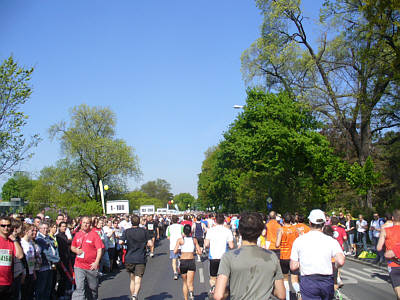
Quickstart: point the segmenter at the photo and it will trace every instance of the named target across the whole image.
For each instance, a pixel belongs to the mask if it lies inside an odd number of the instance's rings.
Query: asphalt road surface
[[[344,268],[341,269],[342,278],[344,285],[341,290],[345,300],[377,300],[396,299],[389,279],[388,272],[379,268],[364,265],[358,262],[347,260]],[[139,296],[139,300],[162,300],[167,299],[178,300],[183,299],[182,292],[182,280],[173,280],[173,275],[171,263],[169,257],[169,241],[164,238],[159,244],[155,251],[155,256],[149,259],[146,267],[146,271],[142,281],[142,287]],[[129,276],[123,268],[120,272],[107,275],[103,277],[99,290],[99,299],[108,300],[126,300],[130,299],[129,283]],[[203,300],[208,299],[209,281],[209,265],[207,260],[200,262],[196,262],[196,271],[194,283],[195,288],[194,292],[196,300]]]

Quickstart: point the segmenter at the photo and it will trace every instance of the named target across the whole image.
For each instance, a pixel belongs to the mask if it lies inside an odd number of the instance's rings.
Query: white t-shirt
[[[291,253],[290,259],[297,262],[300,262],[300,269],[301,275],[311,275],[315,274],[326,275],[333,275],[332,264],[332,259],[337,254],[343,252],[337,240],[319,231],[311,230],[311,231],[299,237],[294,241]]]
[[[123,220],[119,223],[119,227],[123,229],[124,230],[126,230],[132,227],[132,226],[131,222],[125,221],[127,220]]]
[[[28,265],[29,274],[32,275],[35,267],[35,262],[36,260],[35,255],[35,251],[36,251],[34,247],[35,247],[32,241],[26,241],[25,239],[21,239],[21,246],[25,255],[26,260]]]
[[[363,220],[360,223],[360,220],[357,220],[356,224],[357,232],[366,232],[366,229],[364,227],[368,225],[367,221]]]
[[[223,255],[227,250],[227,243],[233,241],[233,236],[231,231],[222,225],[216,225],[208,230],[206,235],[206,239],[210,241],[209,259],[221,259]]]
[[[183,226],[180,224],[176,224],[176,223],[169,226],[168,225],[167,232],[167,237],[169,237],[170,243],[170,250],[174,250],[178,239],[183,237],[182,236],[183,230]]]

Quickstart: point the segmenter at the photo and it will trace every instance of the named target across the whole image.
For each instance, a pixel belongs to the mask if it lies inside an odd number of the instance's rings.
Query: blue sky
[[[42,168],[54,164],[62,155],[58,141],[50,141],[47,130],[52,125],[62,120],[69,121],[69,108],[84,103],[93,106],[109,107],[117,115],[117,135],[133,147],[139,158],[143,177],[140,183],[129,179],[129,187],[133,189],[150,180],[161,178],[170,182],[174,195],[185,191],[197,196],[197,175],[200,171],[205,152],[210,146],[217,145],[225,131],[238,113],[232,106],[245,103],[245,87],[240,70],[240,56],[259,35],[262,17],[252,0],[154,1],[137,1],[131,0],[109,1],[0,0],[0,59],[4,61],[11,53],[21,65],[35,67],[32,83],[34,88],[33,97],[21,108],[29,117],[26,134],[40,133],[43,140],[35,150],[35,157],[18,167],[37,176]],[[2,177],[0,185],[8,178]]]

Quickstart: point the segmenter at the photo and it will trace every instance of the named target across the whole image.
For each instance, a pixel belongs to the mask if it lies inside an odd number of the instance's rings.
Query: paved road
[[[342,278],[345,285],[341,290],[344,295],[346,300],[378,300],[395,299],[392,287],[388,280],[388,275],[387,271],[362,264],[358,262],[347,260],[345,266],[342,270]],[[169,240],[162,240],[159,246],[156,248],[154,257],[149,259],[147,265],[145,274],[143,278],[141,291],[139,295],[139,300],[162,300],[167,299],[178,300],[183,299],[181,290],[182,286],[181,280],[174,281],[172,277],[173,273],[169,258]],[[120,272],[106,276],[100,285],[99,293],[100,299],[107,300],[125,300],[129,299],[129,280],[127,272],[124,269]],[[209,289],[208,276],[209,272],[208,265],[208,260],[200,263],[196,262],[197,269],[194,282],[195,290],[195,300],[201,300],[208,299],[207,293]]]
[[[343,269],[341,270],[342,278],[344,285],[342,291],[348,299],[355,300],[373,299],[379,300],[394,299],[396,298],[391,285],[389,282],[389,276],[387,271],[383,271],[381,268],[377,268],[365,265],[361,263],[347,260]]]
[[[150,300],[179,299],[183,299],[182,292],[182,283],[181,279],[177,280],[173,280],[173,272],[169,257],[169,241],[164,239],[155,250],[155,256],[149,259],[146,267],[146,271],[142,281],[142,287],[139,295],[139,299]],[[100,284],[99,293],[100,299],[107,300],[125,300],[129,299],[129,280],[127,272],[124,269],[120,272],[106,277],[104,281]],[[208,265],[208,261],[203,262],[196,262],[196,266],[197,270],[195,276],[194,285],[195,289],[194,292],[196,300],[203,300],[208,299],[208,292],[209,288],[208,277],[209,272]]]

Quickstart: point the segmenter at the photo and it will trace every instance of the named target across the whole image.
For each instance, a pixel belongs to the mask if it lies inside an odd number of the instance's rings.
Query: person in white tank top
[[[180,262],[180,273],[182,278],[183,286],[183,295],[185,300],[194,300],[194,286],[193,284],[196,267],[194,257],[194,249],[199,254],[201,254],[201,250],[198,243],[196,238],[191,237],[191,226],[187,224],[183,228],[183,234],[182,238],[179,238],[176,244],[174,251],[175,254],[181,251]]]

